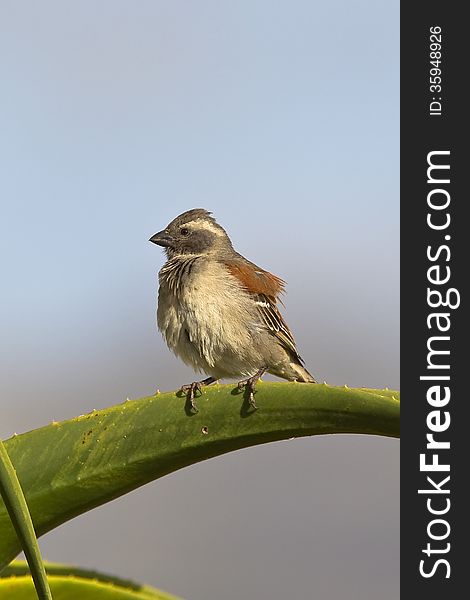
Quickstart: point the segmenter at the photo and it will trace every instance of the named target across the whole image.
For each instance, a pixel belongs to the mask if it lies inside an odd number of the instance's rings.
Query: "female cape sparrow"
[[[178,216],[163,230],[151,237],[149,241],[164,247],[168,259],[159,273],[157,324],[170,349],[187,364],[210,377],[182,387],[192,408],[195,409],[194,399],[196,391],[222,378],[239,378],[238,387],[247,389],[250,403],[254,406],[255,384],[264,372],[292,381],[315,383],[314,379],[304,366],[292,334],[278,309],[278,296],[284,289],[285,281],[250,262],[234,250],[227,234],[206,209],[192,209]]]

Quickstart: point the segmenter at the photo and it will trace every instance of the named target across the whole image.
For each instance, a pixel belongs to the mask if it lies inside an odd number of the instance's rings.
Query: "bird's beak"
[[[149,240],[149,241],[154,243],[163,247],[171,247],[173,243],[173,241],[171,237],[165,231],[161,231],[153,235]]]

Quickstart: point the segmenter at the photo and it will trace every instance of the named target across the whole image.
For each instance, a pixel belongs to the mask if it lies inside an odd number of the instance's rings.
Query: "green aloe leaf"
[[[150,586],[144,586],[127,580],[96,572],[59,564],[46,562],[45,565],[55,600],[181,600],[174,596]],[[0,577],[0,600],[35,600],[35,594],[27,564],[22,561],[14,561],[10,566],[6,568]]]
[[[29,510],[14,468],[4,445],[0,439],[0,495],[8,512],[19,542],[29,563],[37,596],[41,600],[52,600],[51,593],[41,556]]]
[[[259,382],[256,397],[258,410],[253,410],[244,396],[230,385],[216,385],[206,389],[198,400],[199,412],[192,414],[185,406],[185,400],[174,393],[166,393],[121,404],[13,437],[5,442],[26,496],[37,534],[41,535],[74,517],[162,476],[194,463],[238,449],[278,440],[319,434],[357,433],[399,437],[399,393],[386,390],[361,389],[308,384]],[[0,501],[0,569],[9,563],[21,549],[5,508]]]

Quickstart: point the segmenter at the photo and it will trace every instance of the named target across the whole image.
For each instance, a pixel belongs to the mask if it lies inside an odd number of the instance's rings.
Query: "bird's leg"
[[[210,377],[198,382],[194,382],[190,384],[184,385],[180,388],[182,392],[186,393],[187,402],[188,402],[193,410],[197,412],[198,410],[194,401],[195,395],[197,391],[201,392],[203,387],[211,384],[217,381],[214,377]]]
[[[253,408],[257,408],[255,403],[254,396],[255,388],[256,384],[263,374],[266,372],[267,368],[263,367],[258,370],[254,375],[246,379],[239,382],[238,387],[239,390],[246,388],[249,393],[249,403]]]

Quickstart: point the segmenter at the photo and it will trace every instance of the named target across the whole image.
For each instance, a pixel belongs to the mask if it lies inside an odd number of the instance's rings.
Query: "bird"
[[[196,208],[187,211],[174,218],[165,228],[152,236],[149,241],[164,248],[167,260],[159,272],[159,283],[157,313],[157,325],[170,350],[186,364],[208,377],[180,387],[192,411],[198,411],[195,400],[202,388],[222,379],[238,379],[238,389],[247,391],[249,404],[256,408],[254,397],[256,384],[263,374],[267,372],[282,379],[307,383],[317,382],[305,367],[292,334],[279,309],[280,296],[284,291],[286,281],[259,267],[235,251],[227,233],[207,209]]]

